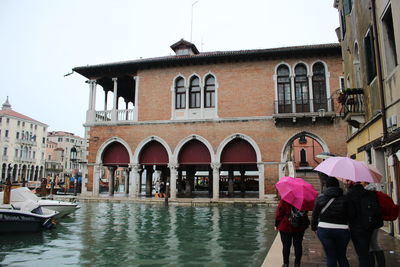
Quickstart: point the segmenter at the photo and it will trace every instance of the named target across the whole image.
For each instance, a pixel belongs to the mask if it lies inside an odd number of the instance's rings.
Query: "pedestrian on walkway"
[[[352,241],[357,254],[360,267],[369,267],[373,266],[370,260],[369,253],[370,242],[374,230],[383,226],[383,220],[382,215],[375,192],[367,191],[360,182],[353,182],[348,182],[349,188],[347,194],[349,205],[349,225]]]
[[[291,220],[295,211],[298,215],[299,214],[298,210],[291,205],[285,201],[281,199],[276,211],[275,224],[275,230],[279,231],[283,247],[282,251],[283,257],[283,263],[282,267],[289,267],[289,260],[290,250],[293,243],[295,254],[295,267],[300,267],[301,260],[302,254],[302,243],[305,231],[308,227],[310,223],[308,217],[307,212],[301,212],[301,224],[294,226],[291,221]]]
[[[371,266],[374,267],[376,266],[375,264],[376,262],[378,267],[384,267],[386,266],[385,261],[384,251],[383,250],[380,246],[378,241],[379,229],[374,229],[371,237],[370,244],[370,256]],[[379,191],[377,184],[371,183],[365,183],[363,184],[366,190],[372,191],[374,192]]]
[[[336,267],[338,263],[340,267],[349,267],[349,263],[346,254],[347,247],[350,240],[350,233],[348,225],[348,204],[347,199],[343,194],[343,190],[339,187],[339,183],[337,179],[333,177],[326,177],[325,182],[326,187],[322,194],[316,199],[311,221],[311,229],[316,232],[323,246],[327,260],[327,267]]]

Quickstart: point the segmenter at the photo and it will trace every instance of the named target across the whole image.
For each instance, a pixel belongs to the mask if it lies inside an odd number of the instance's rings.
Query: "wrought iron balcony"
[[[342,91],[339,96],[338,101],[341,105],[341,115],[348,123],[354,127],[359,128],[360,124],[365,122],[364,114],[365,114],[364,94],[364,90],[361,88],[353,88],[351,89],[347,89]]]

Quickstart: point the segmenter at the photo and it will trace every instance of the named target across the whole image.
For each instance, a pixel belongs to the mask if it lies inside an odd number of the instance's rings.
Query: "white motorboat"
[[[11,190],[11,200],[10,198],[11,203],[14,207],[19,208],[21,204],[27,200],[31,200],[38,204],[40,207],[56,211],[58,212],[56,218],[60,218],[69,214],[80,208],[77,203],[62,201],[52,200],[46,199],[42,199],[36,196],[29,188],[25,187],[20,187]],[[0,192],[0,199],[2,199],[2,192]]]
[[[54,224],[52,220],[59,212],[40,207],[38,204],[31,200],[28,200],[20,204],[20,208],[16,208],[13,204],[4,204],[0,205],[0,233],[9,233],[32,232],[37,232],[41,230],[51,228]]]

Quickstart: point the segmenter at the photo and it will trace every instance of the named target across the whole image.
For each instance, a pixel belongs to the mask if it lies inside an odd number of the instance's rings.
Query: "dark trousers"
[[[324,248],[325,253],[327,258],[327,267],[336,267],[338,262],[340,267],[349,267],[349,263],[346,256],[346,252],[348,244],[350,240],[350,234],[349,230],[345,229],[337,229],[323,228],[319,227],[317,231],[318,238],[319,238]]]
[[[283,247],[282,253],[283,255],[283,263],[285,264],[289,264],[289,259],[290,251],[292,244],[293,244],[295,252],[295,264],[300,264],[302,255],[302,244],[304,233],[304,231],[300,232],[284,232],[280,231],[280,235]]]
[[[370,231],[359,229],[350,229],[351,234],[351,238],[358,257],[360,267],[370,267],[372,266],[370,261],[369,252],[370,242],[372,234],[372,231]]]

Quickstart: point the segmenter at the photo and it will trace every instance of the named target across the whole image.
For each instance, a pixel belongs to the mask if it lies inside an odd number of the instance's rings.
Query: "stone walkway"
[[[325,257],[321,243],[314,232],[308,229],[305,234],[303,242],[303,250],[302,267],[325,267],[326,265]],[[385,231],[381,230],[379,234],[379,241],[381,246],[384,250],[386,261],[386,267],[400,267],[400,240],[388,235]],[[279,235],[276,235],[274,242],[270,249],[262,267],[280,267],[282,264],[282,244]],[[352,243],[350,242],[347,253],[348,258],[351,266],[358,266],[357,256],[354,250]],[[290,267],[293,267],[294,255],[293,248],[292,246],[291,257],[291,262]]]

